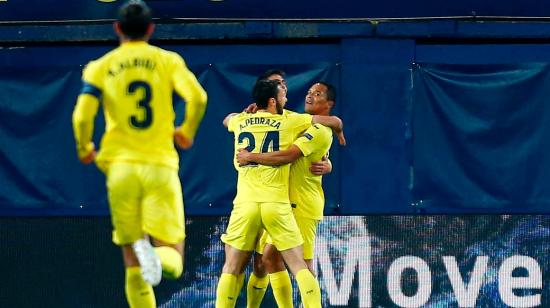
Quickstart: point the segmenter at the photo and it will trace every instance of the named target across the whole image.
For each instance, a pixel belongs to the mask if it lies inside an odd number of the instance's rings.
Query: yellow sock
[[[234,293],[233,293],[235,298],[238,298],[240,294],[240,292],[244,282],[245,275],[246,274],[242,273],[237,276],[237,283],[235,287]]]
[[[216,297],[216,301],[215,308],[231,308],[235,306],[236,301],[237,297],[235,295],[235,290],[238,283],[238,279],[237,275],[230,274],[226,273],[222,273],[218,283]]]
[[[267,275],[262,278],[257,277],[253,272],[249,279],[247,286],[247,308],[256,308],[260,307],[260,305],[266,292],[267,288],[269,284],[269,278]]]
[[[162,246],[154,248],[161,262],[163,277],[169,279],[176,279],[180,277],[183,271],[183,261],[182,257],[177,250],[171,247],[165,246]]]
[[[315,307],[321,307],[321,299],[320,288],[318,282],[309,270],[307,268],[301,270],[297,273],[296,278],[300,291],[302,301],[304,308]]]
[[[137,267],[130,267],[126,268],[125,291],[128,303],[131,308],[141,308],[156,307],[156,301],[153,289],[150,285],[145,282],[141,276],[140,267],[136,266]]]
[[[293,307],[293,303],[292,286],[290,278],[288,271],[284,270],[276,273],[269,274],[269,277],[273,291],[274,296],[278,307],[289,308]]]

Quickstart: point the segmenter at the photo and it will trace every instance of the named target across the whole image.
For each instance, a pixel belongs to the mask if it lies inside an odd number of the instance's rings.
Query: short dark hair
[[[261,80],[265,80],[272,75],[279,75],[283,77],[283,79],[286,78],[286,74],[283,70],[277,69],[270,69],[266,71],[261,75],[257,78],[257,81]]]
[[[147,5],[142,0],[129,0],[119,8],[117,21],[118,20],[122,33],[130,39],[138,39],[142,38],[146,35],[148,27],[152,22],[152,16],[151,11]]]
[[[262,79],[257,81],[254,86],[252,93],[253,99],[259,109],[266,109],[268,106],[268,102],[270,98],[277,98],[278,90],[279,83],[275,80],[266,80]]]
[[[326,92],[327,100],[329,101],[333,101],[333,106],[336,105],[336,92],[335,87],[331,84],[327,82],[323,81],[320,81],[316,83],[318,83],[325,86],[327,90]]]

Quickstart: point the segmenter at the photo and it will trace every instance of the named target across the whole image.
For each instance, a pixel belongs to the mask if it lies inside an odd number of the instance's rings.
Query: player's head
[[[330,84],[322,81],[314,84],[310,87],[305,98],[305,111],[310,114],[317,115],[330,115],[330,111],[334,106],[336,102],[336,95],[334,87]]]
[[[284,104],[286,103],[286,99],[285,92],[279,82],[274,80],[267,80],[261,79],[256,82],[254,86],[252,95],[255,102],[258,108],[267,110],[272,106],[274,106],[277,113],[282,115]]]
[[[119,36],[120,36],[124,39],[131,40],[147,40],[152,34],[154,27],[152,20],[151,10],[149,8],[142,0],[129,0],[119,8],[117,21],[115,23],[115,30]]]
[[[285,91],[285,95],[288,90],[287,85],[286,78],[285,80],[286,75],[284,71],[283,70],[275,69],[270,69],[265,72],[261,75],[259,76],[257,80],[263,80],[261,79],[270,80],[275,80],[279,82],[282,86],[284,91]]]

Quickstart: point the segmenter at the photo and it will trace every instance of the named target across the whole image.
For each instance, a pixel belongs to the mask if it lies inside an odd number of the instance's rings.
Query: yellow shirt
[[[235,139],[235,156],[238,148],[246,148],[249,152],[260,153],[287,149],[298,136],[311,125],[312,115],[294,113],[281,115],[264,112],[258,112],[254,114],[244,113],[236,115],[229,120],[228,130],[234,133]],[[289,203],[289,177],[290,165],[275,166],[251,165],[239,167],[235,157],[234,165],[238,172],[237,194],[234,200],[234,204],[245,202],[276,202]]]
[[[291,166],[290,177],[290,200],[294,207],[293,211],[295,216],[321,220],[323,217],[323,212],[325,200],[322,185],[322,176],[318,176],[311,173],[309,169],[311,163],[320,161],[324,155],[327,155],[332,143],[332,133],[331,129],[319,124],[314,124],[293,143],[299,147],[304,156],[295,161]]]
[[[83,71],[84,86],[73,115],[73,120],[77,145],[81,147],[90,142],[91,136],[88,125],[93,126],[93,120],[98,106],[91,104],[88,95],[92,95],[103,104],[106,123],[105,133],[102,138],[100,149],[96,159],[98,163],[118,160],[143,162],[164,165],[178,169],[178,155],[173,144],[175,114],[173,108],[172,94],[175,90],[186,102],[186,117],[182,130],[186,136],[193,138],[206,106],[206,93],[193,74],[188,69],[183,59],[178,54],[150,45],[143,41],[124,43],[97,60],[90,62]]]

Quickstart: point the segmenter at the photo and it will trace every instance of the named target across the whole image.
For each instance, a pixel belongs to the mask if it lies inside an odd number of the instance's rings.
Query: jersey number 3
[[[144,116],[139,117],[135,115],[130,116],[129,121],[131,126],[137,129],[145,129],[152,125],[153,119],[153,111],[150,104],[152,96],[151,86],[147,82],[141,81],[132,81],[128,86],[127,90],[128,95],[133,95],[141,89],[142,97],[137,103],[137,108],[143,110]]]

